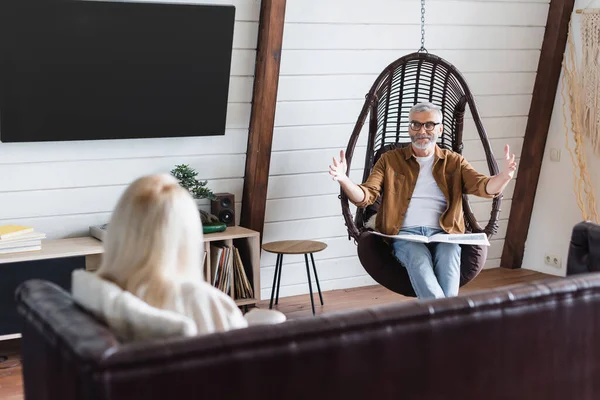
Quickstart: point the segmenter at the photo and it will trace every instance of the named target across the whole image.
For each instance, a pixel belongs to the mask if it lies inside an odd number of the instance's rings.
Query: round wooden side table
[[[283,260],[283,256],[287,254],[304,255],[308,280],[309,290],[313,315],[315,315],[315,310],[308,257],[309,253],[310,255],[321,304],[324,305],[317,274],[313,253],[324,250],[327,246],[324,242],[308,240],[288,240],[286,241],[278,241],[263,244],[262,249],[271,253],[277,254],[276,264],[271,295],[269,308],[273,307],[273,298],[276,290],[275,304],[278,304],[280,282],[281,280],[281,273]]]

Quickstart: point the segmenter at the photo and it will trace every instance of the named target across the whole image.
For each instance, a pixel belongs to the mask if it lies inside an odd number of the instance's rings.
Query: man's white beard
[[[419,149],[424,150],[434,146],[437,141],[438,137],[438,135],[434,134],[429,135],[429,134],[418,134],[414,136],[411,136],[411,140],[414,146]],[[430,140],[426,143],[421,143],[417,142],[418,140],[424,138],[428,139]]]

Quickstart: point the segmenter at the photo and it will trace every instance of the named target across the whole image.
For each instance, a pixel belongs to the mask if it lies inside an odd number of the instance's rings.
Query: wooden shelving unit
[[[238,226],[228,227],[224,232],[213,233],[204,235],[204,248],[207,252],[207,260],[204,266],[205,279],[210,282],[212,275],[210,269],[210,247],[212,243],[238,247],[246,275],[252,286],[255,299],[238,299],[234,301],[240,306],[255,304],[260,300],[260,249],[259,232]],[[92,237],[72,238],[42,241],[42,249],[38,251],[8,254],[0,254],[0,264],[80,256],[85,256],[86,262],[86,269],[92,271],[98,268],[103,251],[102,242]],[[230,294],[233,297],[233,290]]]
[[[13,263],[19,262],[71,257],[78,256],[85,256],[98,255],[103,252],[102,242],[92,237],[80,237],[76,238],[72,238],[52,240],[42,240],[42,249],[37,251],[6,254],[0,254],[0,264]]]
[[[231,286],[231,290],[228,294],[232,297],[239,306],[249,305],[257,303],[260,299],[260,236],[259,232],[237,226],[229,227],[223,232],[213,233],[204,235],[204,249],[207,255],[204,267],[204,274],[205,278],[208,282],[212,282],[214,277],[211,268],[211,259],[217,255],[211,253],[211,245],[222,245],[231,247],[235,247],[239,250],[245,273],[252,287],[254,294],[254,298],[250,299],[235,299],[233,285]]]

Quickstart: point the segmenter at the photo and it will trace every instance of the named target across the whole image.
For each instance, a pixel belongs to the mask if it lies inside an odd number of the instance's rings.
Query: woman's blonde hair
[[[98,271],[99,276],[116,284],[123,289],[141,297],[145,301],[154,307],[162,307],[170,291],[175,289],[174,281],[189,280],[198,281],[202,279],[201,253],[203,248],[202,225],[196,204],[189,192],[180,186],[175,178],[166,174],[146,176],[138,179],[129,186],[119,200],[113,213],[107,230],[101,266]]]

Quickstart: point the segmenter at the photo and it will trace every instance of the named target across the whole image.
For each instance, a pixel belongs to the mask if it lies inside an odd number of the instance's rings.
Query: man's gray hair
[[[415,104],[410,110],[409,115],[412,115],[413,113],[428,112],[434,111],[437,112],[439,118],[439,122],[443,122],[443,116],[441,107],[429,102],[422,102]]]

